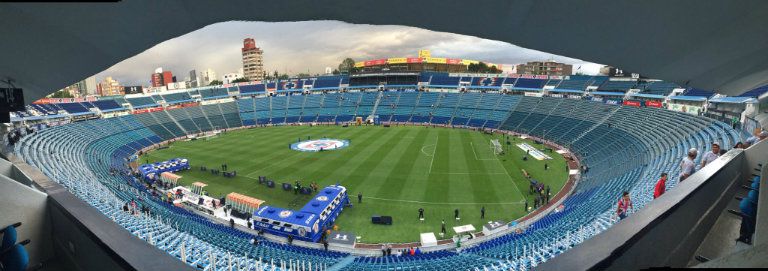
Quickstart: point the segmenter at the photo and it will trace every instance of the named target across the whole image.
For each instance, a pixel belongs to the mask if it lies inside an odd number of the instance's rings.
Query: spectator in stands
[[[657,182],[654,189],[654,196],[653,194],[654,199],[658,198],[659,197],[663,194],[665,193],[666,187],[667,173],[665,172],[663,173],[662,173],[660,178]]]
[[[290,234],[287,239],[288,243],[288,244],[292,244],[293,238],[292,234],[291,236]]]
[[[741,142],[737,142],[733,148],[734,149],[744,149],[744,143]]]
[[[233,228],[235,227],[235,222],[233,218],[230,218],[230,227]]]
[[[415,255],[420,255],[421,253],[421,251],[419,247],[418,246],[415,250],[414,256]]]
[[[415,250],[412,246],[409,251],[409,255],[412,256],[416,255],[415,254]]]
[[[384,244],[381,245],[382,256],[386,256],[387,255],[386,250],[386,245]]]
[[[695,169],[695,164],[694,160],[697,156],[697,149],[693,148],[691,148],[690,150],[689,148],[687,155],[682,161],[680,167],[681,167],[681,171],[679,177],[681,182],[688,178],[688,177],[694,173]]]
[[[767,138],[768,138],[768,131],[761,131],[761,132],[749,138],[745,141],[745,148],[747,148]]]
[[[617,214],[620,220],[622,220],[627,217],[628,211],[634,207],[630,198],[629,192],[625,191],[622,195],[618,202],[617,210]]]
[[[705,153],[702,158],[701,164],[701,168],[703,168],[708,164],[717,159],[720,155],[720,143],[718,142],[713,142],[711,151]]]
[[[328,251],[328,247],[329,245],[327,241],[325,240],[323,240],[322,243],[325,251]]]

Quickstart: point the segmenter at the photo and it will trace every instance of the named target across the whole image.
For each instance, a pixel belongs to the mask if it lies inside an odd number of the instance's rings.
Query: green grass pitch
[[[385,127],[375,126],[346,127],[334,126],[282,126],[231,131],[209,140],[174,142],[169,148],[150,152],[141,158],[140,162],[155,162],[177,157],[189,158],[192,170],[180,172],[182,185],[188,185],[195,181],[201,181],[210,185],[206,189],[212,197],[220,197],[232,191],[265,200],[267,205],[298,209],[310,200],[312,195],[296,195],[292,192],[282,190],[280,184],[284,182],[293,184],[298,179],[306,186],[314,180],[322,187],[338,182],[347,187],[353,207],[345,208],[336,223],[341,230],[354,232],[364,243],[385,242],[417,242],[421,232],[434,232],[439,237],[441,219],[446,221],[448,238],[453,232],[450,227],[472,223],[478,231],[484,223],[493,220],[511,221],[525,215],[524,202],[528,197],[528,181],[524,179],[521,169],[528,171],[533,177],[551,186],[553,195],[561,189],[567,179],[565,159],[555,152],[549,153],[553,160],[538,161],[534,159],[522,160],[524,152],[514,145],[524,140],[510,137],[513,145],[505,146],[506,155],[495,155],[488,144],[494,137],[504,144],[503,135],[489,135],[472,130],[410,126]],[[308,135],[314,140],[323,137],[352,140],[350,146],[343,149],[320,152],[302,152],[289,149],[288,145],[300,138],[305,141]],[[229,170],[237,170],[238,178],[226,178],[201,171],[199,167],[219,168],[222,163],[228,164]],[[393,226],[372,225],[370,217],[377,214],[393,216]],[[258,185],[257,178],[261,175],[277,181],[275,188]],[[425,208],[425,221],[418,221],[418,208]],[[457,207],[460,211],[461,220],[457,221],[452,218]],[[357,192],[363,193],[363,204],[357,204]],[[485,219],[480,219],[480,210],[483,205],[486,210]],[[549,163],[549,170],[544,170],[544,163]],[[543,148],[529,141],[532,146]],[[532,205],[533,197],[527,200]]]

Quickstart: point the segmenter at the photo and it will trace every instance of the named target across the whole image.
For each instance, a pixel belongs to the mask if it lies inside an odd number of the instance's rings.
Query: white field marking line
[[[384,201],[402,202],[407,203],[427,204],[436,205],[510,205],[523,204],[525,203],[524,199],[518,202],[514,202],[498,203],[499,202],[491,203],[461,203],[439,202],[429,202],[409,200],[391,199],[380,198],[374,197],[364,197],[364,199],[370,199]]]
[[[504,165],[501,160],[498,159],[498,155],[497,154],[496,159],[501,167],[503,168],[509,178],[509,179],[512,184],[512,185],[525,200],[525,196],[520,190],[514,182],[514,179],[513,179]]]
[[[436,143],[434,144],[435,146],[433,150],[433,152],[431,156],[432,157],[430,163],[430,167],[427,175],[431,174],[431,172],[433,164],[436,151],[437,147],[437,145],[439,142],[439,135],[437,135]]]
[[[498,160],[498,158],[491,158],[483,159],[479,159],[477,155],[474,147],[473,142],[470,142],[471,148],[475,157],[476,160],[479,161],[483,161]]]
[[[278,164],[286,160],[295,158],[291,155],[289,155],[284,158],[278,161],[270,163],[268,166],[258,167],[260,168],[253,169],[253,171],[248,174],[244,175],[246,176],[250,176],[265,168],[269,167],[269,166]]]
[[[431,156],[431,155],[425,152],[424,149],[430,146],[435,146],[436,148],[436,144],[428,144],[430,145],[426,145],[421,148],[421,152],[424,153],[425,156]]]

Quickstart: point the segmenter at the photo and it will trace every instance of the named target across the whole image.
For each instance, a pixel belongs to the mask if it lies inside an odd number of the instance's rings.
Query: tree
[[[340,73],[339,69],[334,69],[332,73],[332,74],[336,75],[339,75]]]
[[[279,74],[277,70],[275,70],[273,74],[273,79],[277,79],[279,76]]]
[[[500,73],[503,71],[499,70],[496,66],[490,66],[487,64],[483,62],[478,62],[480,63],[470,63],[467,68],[468,73],[469,72],[476,73]]]
[[[74,98],[74,96],[72,96],[72,94],[65,90],[59,90],[50,95],[51,98]]]
[[[232,81],[231,83],[247,82],[249,82],[249,79],[244,77],[240,77],[242,78],[238,78]]]
[[[296,76],[296,77],[300,78],[304,78],[312,76],[311,75],[307,73],[298,73]]]
[[[222,85],[223,83],[222,81],[218,80],[214,80],[210,82],[209,85],[209,86]]]
[[[341,73],[351,73],[355,71],[355,62],[352,58],[346,57],[338,66],[338,71]]]

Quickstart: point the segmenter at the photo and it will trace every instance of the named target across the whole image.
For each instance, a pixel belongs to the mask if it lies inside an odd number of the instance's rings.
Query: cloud
[[[378,26],[329,21],[283,22],[277,23],[236,21],[232,22],[217,23],[161,43],[135,56],[121,62],[96,75],[98,81],[107,76],[112,76],[124,85],[148,85],[151,73],[158,67],[172,71],[178,80],[184,80],[192,69],[200,71],[211,67],[220,76],[226,73],[235,72],[242,67],[240,49],[244,38],[250,37],[256,39],[256,44],[264,50],[265,69],[270,72],[277,70],[281,73],[296,74],[301,72],[322,73],[326,67],[335,67],[347,56],[359,61],[380,58],[416,56],[418,49],[431,49],[433,56],[441,57],[473,59],[492,63],[513,64],[552,59],[558,61],[582,66],[581,72],[596,73],[601,65],[580,60],[524,48],[504,42],[411,27],[388,25]]]

